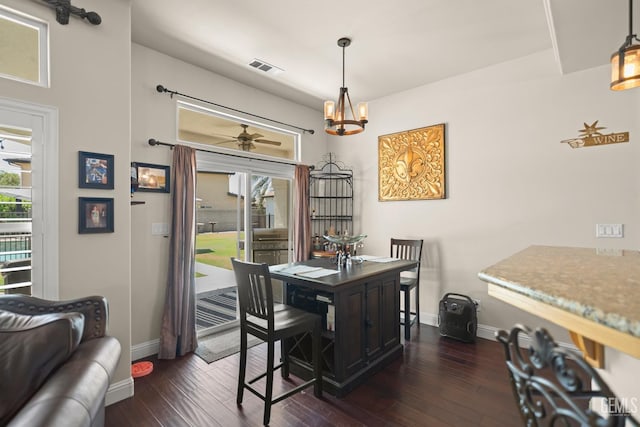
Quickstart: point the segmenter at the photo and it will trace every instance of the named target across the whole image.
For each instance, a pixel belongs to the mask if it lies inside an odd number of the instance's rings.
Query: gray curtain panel
[[[168,277],[160,340],[160,348],[158,356],[161,359],[171,359],[194,351],[197,346],[197,339],[195,321],[195,200],[196,176],[196,164],[195,149],[177,144],[173,149],[173,163],[171,173],[171,180],[173,184],[172,199],[172,223],[170,239],[169,264]]]
[[[311,225],[309,207],[309,176],[310,168],[306,165],[295,165],[294,187],[295,197],[294,204],[294,232],[293,236],[294,242],[294,261],[298,262],[309,259],[311,247]]]

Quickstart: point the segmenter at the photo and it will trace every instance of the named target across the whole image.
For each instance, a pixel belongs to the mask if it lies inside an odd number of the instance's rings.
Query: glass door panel
[[[245,260],[245,231],[244,227],[246,174],[242,173],[219,171],[198,171],[196,198],[196,295],[197,301],[196,326],[199,334],[206,334],[230,327],[238,323],[235,279],[231,264],[231,257]]]
[[[290,255],[292,250],[291,240],[292,232],[290,228],[291,210],[291,180],[263,175],[252,175],[251,179],[252,239],[252,262],[274,265],[288,263],[291,259]],[[282,303],[282,284],[274,279],[274,300]]]

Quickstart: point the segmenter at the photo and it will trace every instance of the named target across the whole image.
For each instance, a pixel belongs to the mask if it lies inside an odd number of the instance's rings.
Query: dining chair
[[[321,315],[308,312],[283,304],[274,305],[272,284],[268,265],[246,262],[231,258],[238,291],[241,337],[239,372],[237,395],[237,404],[242,405],[244,389],[248,390],[265,402],[263,421],[265,425],[269,424],[272,405],[314,384],[314,393],[316,397],[322,397],[321,350]],[[273,375],[275,370],[280,369],[283,379],[289,376],[289,356],[284,345],[282,347],[281,363],[274,367],[275,342],[304,334],[310,334],[312,338],[312,361],[314,373],[313,378],[278,396],[273,397]],[[267,366],[265,372],[246,382],[247,350],[247,334],[255,336],[267,343]],[[266,385],[264,393],[259,392],[252,384],[266,376]]]
[[[420,302],[419,293],[420,271],[420,265],[422,254],[423,239],[418,240],[400,239],[391,238],[391,245],[390,256],[396,258],[417,261],[417,267],[413,269],[401,273],[400,282],[400,290],[404,297],[404,301],[403,308],[400,309],[401,317],[400,324],[404,326],[404,333],[405,341],[410,341],[410,330],[412,325],[417,323],[419,329],[420,321]],[[411,291],[414,290],[415,298],[415,311],[411,311]]]
[[[545,328],[539,328],[534,331],[525,326],[517,324],[509,332],[502,330],[496,332],[496,338],[504,347],[507,368],[513,393],[522,417],[523,425],[530,426],[606,426],[613,427],[634,426],[639,427],[638,423],[625,408],[624,399],[620,399],[613,393],[594,368],[589,365],[579,352],[559,347]]]

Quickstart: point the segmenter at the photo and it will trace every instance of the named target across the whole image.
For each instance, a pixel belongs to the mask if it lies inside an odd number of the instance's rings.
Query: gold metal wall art
[[[582,135],[576,138],[562,140],[561,143],[567,143],[572,148],[578,148],[611,144],[629,142],[629,132],[624,132],[605,134],[603,134],[599,131],[606,129],[606,127],[598,126],[598,119],[590,125],[584,122],[584,129],[578,130]]]
[[[445,199],[445,123],[421,128],[382,136],[378,136],[379,201],[418,200]]]

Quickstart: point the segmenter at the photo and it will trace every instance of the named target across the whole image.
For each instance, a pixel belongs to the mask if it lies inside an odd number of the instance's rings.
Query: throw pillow
[[[55,313],[30,316],[0,310],[0,385],[0,425],[5,425],[40,387],[49,375],[59,366],[66,361],[80,343],[84,327],[84,316],[80,313]]]

